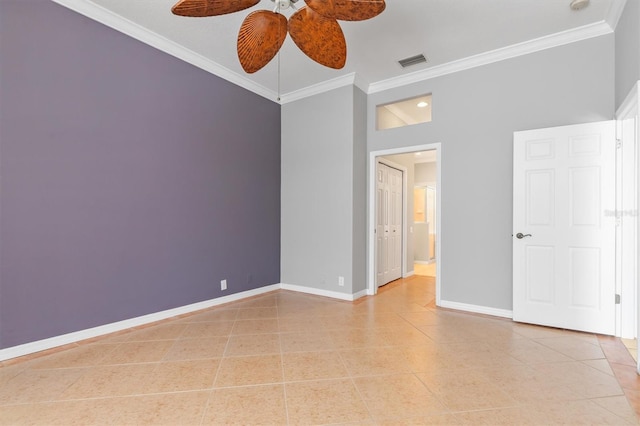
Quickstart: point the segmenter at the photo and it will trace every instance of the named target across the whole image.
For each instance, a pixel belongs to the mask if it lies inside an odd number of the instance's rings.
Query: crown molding
[[[535,39],[422,70],[401,76],[370,83],[354,72],[297,90],[280,95],[280,100],[277,93],[189,49],[96,4],[89,0],[50,0],[166,53],[270,100],[283,104],[349,85],[354,85],[369,94],[403,86],[492,63],[579,41],[612,33],[626,4],[626,0],[614,0],[608,13],[607,20]]]
[[[350,85],[356,85],[356,73],[350,73],[345,75],[321,82],[307,87],[284,94],[280,96],[280,103],[285,104],[332,90],[338,88]],[[366,86],[364,90],[366,93]]]
[[[201,55],[150,30],[124,18],[88,0],[50,0],[56,3],[68,8],[120,32],[188,63],[204,70],[232,83],[268,99],[274,101],[278,98],[276,93],[259,84],[208,59]]]
[[[437,77],[517,57],[587,39],[613,33],[612,29],[606,21],[596,23],[557,33],[498,49],[451,62],[397,77],[370,84],[367,93],[370,94],[415,83]]]

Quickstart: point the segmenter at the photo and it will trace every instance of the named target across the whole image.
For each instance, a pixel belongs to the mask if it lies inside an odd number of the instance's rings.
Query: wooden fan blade
[[[181,0],[172,7],[172,13],[176,15],[190,17],[202,17],[222,15],[240,11],[251,7],[259,3],[260,0]]]
[[[336,69],[340,69],[345,66],[346,58],[346,41],[341,28],[337,21],[334,19],[327,18],[315,12],[310,7],[303,7],[292,15],[289,20],[289,32],[294,42],[308,57],[317,62],[328,67]]]
[[[266,10],[259,10],[251,13],[246,17],[239,31],[237,45],[237,51],[240,62],[246,73],[253,73],[264,67],[277,53],[285,40],[287,33],[287,20],[284,15]]]
[[[376,16],[385,10],[386,5],[384,0],[306,0],[306,3],[311,9],[327,18],[350,21],[358,21],[370,19]]]

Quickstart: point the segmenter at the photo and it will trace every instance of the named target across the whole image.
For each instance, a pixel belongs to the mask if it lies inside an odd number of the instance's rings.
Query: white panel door
[[[513,283],[513,319],[516,321],[611,335],[615,334],[615,237],[616,233],[615,208],[615,162],[616,146],[614,121],[608,121],[519,132],[514,133]]]
[[[377,162],[376,171],[376,261],[376,284],[380,286],[401,277],[402,270],[401,266],[402,262],[402,196],[403,180],[402,171]]]

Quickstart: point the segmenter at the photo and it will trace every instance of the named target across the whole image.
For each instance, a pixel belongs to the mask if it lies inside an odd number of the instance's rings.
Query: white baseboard
[[[296,285],[281,283],[280,288],[284,290],[288,290],[303,293],[332,298],[347,301],[352,301],[363,296],[356,296],[362,292],[355,294],[342,293],[331,291],[308,287]],[[366,290],[364,293],[366,294]]]
[[[148,324],[181,315],[186,314],[259,295],[280,289],[320,296],[347,301],[353,301],[365,296],[369,295],[366,289],[353,294],[342,293],[290,284],[280,283],[251,290],[167,310],[104,325],[7,348],[0,350],[0,361],[31,354],[69,344]],[[512,318],[512,311],[441,300],[439,306],[446,308],[507,318]]]
[[[467,304],[463,303],[440,300],[439,306],[445,308],[452,309],[469,312],[489,315],[499,317],[513,319],[513,313],[511,310],[507,310],[476,305]]]
[[[192,304],[121,321],[45,339],[7,348],[0,350],[0,361],[6,360],[30,354],[100,336],[155,322],[162,320],[208,308],[244,299],[280,289],[280,284],[275,284],[264,287]]]
[[[406,272],[403,276],[403,278],[408,278],[414,275],[415,273],[415,271],[410,271]]]

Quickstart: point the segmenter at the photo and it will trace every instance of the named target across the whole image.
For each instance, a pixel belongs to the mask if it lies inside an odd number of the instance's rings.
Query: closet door
[[[402,277],[402,206],[403,202],[402,193],[403,172],[382,163],[377,163],[376,172],[376,239],[377,287]]]

